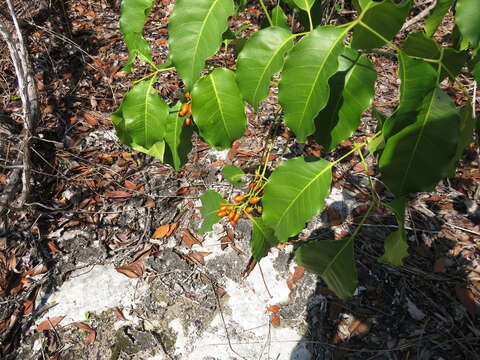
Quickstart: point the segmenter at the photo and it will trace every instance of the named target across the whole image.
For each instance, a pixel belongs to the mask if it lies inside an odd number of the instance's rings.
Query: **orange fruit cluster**
[[[186,92],[185,95],[186,100],[190,102],[183,104],[178,116],[181,117],[187,116],[184,121],[184,127],[188,127],[191,126],[192,122],[191,115],[192,117],[192,108],[190,100],[191,100],[189,92]]]
[[[257,180],[257,182],[254,181],[248,184],[250,190],[246,195],[239,194],[233,197],[233,202],[237,204],[222,204],[219,209],[217,215],[220,217],[227,217],[231,225],[235,226],[240,218],[243,216],[248,218],[253,214],[261,215],[263,212],[263,208],[259,204],[261,200],[261,193],[263,190],[263,186],[261,181]]]

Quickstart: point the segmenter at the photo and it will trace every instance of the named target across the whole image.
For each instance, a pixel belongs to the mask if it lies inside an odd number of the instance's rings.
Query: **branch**
[[[15,168],[10,174],[8,184],[4,192],[0,197],[0,215],[6,208],[5,204],[9,204],[16,193],[20,180],[22,183],[22,191],[19,197],[19,202],[21,206],[25,202],[30,190],[31,169],[30,160],[30,140],[33,135],[39,113],[38,110],[38,101],[34,78],[32,74],[27,51],[24,42],[20,27],[12,5],[11,0],[6,0],[8,5],[9,13],[14,25],[12,30],[10,30],[7,23],[7,19],[0,17],[0,33],[7,44],[15,70],[18,84],[19,93],[22,103],[23,128],[22,133],[22,140],[17,158],[16,165],[23,165],[19,168]]]
[[[411,26],[420,21],[430,14],[430,13],[435,7],[437,3],[437,0],[433,0],[427,7],[414,17],[409,20],[405,22],[400,31],[404,31]]]

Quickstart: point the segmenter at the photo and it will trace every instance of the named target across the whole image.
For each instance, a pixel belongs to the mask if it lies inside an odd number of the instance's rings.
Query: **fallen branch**
[[[11,0],[6,0],[8,6],[9,14],[12,20],[14,26],[9,26],[8,20],[0,16],[0,33],[8,47],[17,78],[19,94],[22,102],[23,129],[21,134],[22,140],[19,149],[19,153],[15,165],[22,165],[11,171],[6,189],[0,198],[0,215],[5,210],[16,194],[21,180],[22,186],[22,190],[18,199],[20,206],[25,202],[30,191],[31,175],[30,152],[30,140],[34,134],[34,130],[38,116],[38,99],[33,75],[30,66],[28,53],[26,49],[21,31]]]

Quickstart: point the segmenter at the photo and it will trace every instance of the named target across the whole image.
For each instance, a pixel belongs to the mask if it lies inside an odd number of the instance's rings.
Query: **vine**
[[[266,1],[258,0],[268,24],[244,41],[228,29],[228,19],[247,5],[246,0],[177,0],[169,21],[169,60],[164,64],[154,64],[148,44],[142,35],[144,25],[155,0],[122,0],[120,27],[129,51],[129,58],[125,70],[130,71],[137,59],[148,64],[154,71],[134,82],[112,119],[119,138],[124,144],[171,164],[177,171],[184,165],[191,147],[191,135],[196,131],[213,149],[224,150],[243,135],[246,126],[245,101],[258,111],[258,104],[267,97],[274,73],[282,73],[278,83],[281,112],[277,114],[295,135],[298,143],[314,140],[328,152],[353,135],[359,126],[362,114],[369,108],[381,121],[379,132],[334,161],[320,159],[309,161],[302,157],[286,160],[273,169],[268,157],[274,145],[272,138],[266,146],[267,153],[259,167],[252,174],[232,165],[224,166],[223,177],[240,190],[229,202],[218,193],[209,189],[201,196],[203,221],[200,233],[211,231],[212,225],[226,218],[233,227],[242,217],[252,222],[252,256],[258,261],[267,254],[270,248],[297,236],[311,218],[319,214],[330,191],[333,166],[357,152],[367,174],[369,170],[363,150],[377,155],[382,181],[396,197],[389,203],[384,203],[375,192],[373,179],[369,176],[371,200],[368,210],[349,238],[335,241],[307,242],[296,249],[296,262],[319,275],[342,300],[352,295],[358,283],[354,257],[354,240],[374,206],[387,206],[396,217],[399,228],[385,239],[385,253],[379,260],[398,266],[408,254],[404,222],[408,195],[420,191],[429,191],[442,179],[453,174],[464,149],[471,143],[476,124],[474,106],[467,89],[457,82],[468,99],[464,107],[458,107],[440,85],[445,78],[454,81],[462,68],[467,67],[475,80],[480,81],[480,3],[476,0],[439,1],[425,20],[425,29],[413,32],[399,45],[391,41],[404,25],[412,6],[412,0],[394,1],[351,0],[358,14],[356,20],[337,26],[319,24],[317,9],[321,0],[286,0],[269,11]],[[388,117],[372,107],[377,74],[368,57],[369,52],[397,58],[399,66],[400,100],[394,112]],[[185,97],[168,107],[152,86],[163,71],[176,71],[186,85]],[[236,70],[217,68],[203,76],[206,60],[232,41],[242,45],[238,50]],[[432,37],[450,7],[455,10],[456,26],[451,47],[440,46]],[[304,18],[306,32],[292,33],[284,11],[288,7]],[[387,45],[391,50],[379,49]]]

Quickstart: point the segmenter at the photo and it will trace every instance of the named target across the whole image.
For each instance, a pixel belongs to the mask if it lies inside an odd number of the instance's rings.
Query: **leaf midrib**
[[[214,78],[213,74],[212,74],[208,77],[210,78],[213,90],[218,107],[221,119],[228,137],[228,139],[232,139],[232,137],[228,128],[227,125],[224,115],[222,106],[217,89]]]

